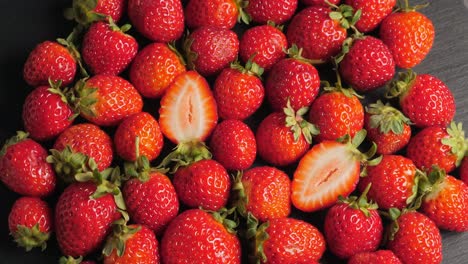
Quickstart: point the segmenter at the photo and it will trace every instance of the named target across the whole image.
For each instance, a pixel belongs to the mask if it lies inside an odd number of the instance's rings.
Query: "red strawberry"
[[[158,43],[152,43],[143,48],[136,56],[130,69],[130,80],[137,90],[141,93],[143,97],[152,98],[158,98],[162,96],[174,78],[185,71],[185,67],[175,48],[169,45]]]
[[[270,23],[271,24],[251,27],[245,31],[240,40],[240,44],[239,53],[240,57],[244,62],[248,62],[250,59],[261,67],[268,71],[275,63],[285,57],[284,49],[286,51],[288,44],[286,37],[282,31],[282,27],[276,27]]]
[[[226,170],[221,164],[214,160],[199,160],[185,167],[181,167],[174,175],[173,182],[175,189],[181,202],[191,208],[201,208],[209,210],[216,211],[226,206],[228,200],[231,187],[230,177]]]
[[[71,8],[65,10],[65,15],[69,20],[74,19],[78,23],[87,26],[94,22],[102,20],[109,18],[116,22],[120,20],[124,13],[126,6],[127,1],[123,0],[74,0]]]
[[[453,120],[456,111],[455,104],[455,100],[453,95],[449,88],[440,80],[434,76],[427,74],[420,74],[418,75],[410,70],[406,72],[399,73],[399,79],[392,82],[387,91],[386,98],[398,97],[402,111],[411,121],[416,127],[424,127],[437,125],[446,126]]]
[[[235,0],[190,0],[185,7],[184,11],[187,27],[192,29],[204,26],[214,26],[220,28],[232,29],[235,25],[237,21],[246,20],[246,16],[241,7],[239,1]]]
[[[50,82],[49,86],[40,86],[33,90],[26,98],[23,108],[22,117],[25,129],[33,139],[41,141],[45,140],[49,140],[57,136],[72,124],[74,114],[72,108],[69,106],[68,101],[60,89],[61,84],[60,81],[57,83]]]
[[[244,67],[237,63],[233,63],[230,68],[223,69],[214,82],[213,92],[217,103],[219,116],[224,119],[234,119],[243,120],[249,117],[259,109],[263,101],[264,95],[264,88],[260,77],[263,71],[257,64],[248,61]]]
[[[89,67],[92,73],[96,75],[99,74],[118,75],[127,67],[136,55],[138,50],[138,43],[133,37],[125,33],[130,27],[128,24],[120,28],[112,21],[110,23],[98,22],[91,25],[84,37],[82,44],[82,56],[84,61]]]
[[[268,221],[272,219],[288,217],[291,211],[290,190],[291,181],[286,173],[274,167],[264,166],[260,166],[248,170],[243,173],[239,173],[234,184],[233,189],[238,194],[236,206],[241,215],[246,216],[248,212],[257,219],[262,222]]]
[[[222,166],[228,170],[245,170],[252,166],[255,160],[257,151],[255,136],[251,129],[244,122],[237,120],[225,120],[217,125],[211,137],[209,146],[213,155],[213,158],[218,161]]]
[[[466,141],[461,122],[457,125],[453,121],[449,127],[445,128],[441,126],[434,126],[425,128],[412,137],[407,147],[406,156],[411,159],[417,167],[423,170],[430,170],[433,165],[436,165],[444,170],[448,173],[452,172],[459,165],[467,150],[468,146],[468,142]]]
[[[128,15],[133,25],[137,30],[141,34],[152,41],[157,42],[168,42],[176,40],[182,36],[184,29],[184,16],[182,4],[180,0],[128,0]]]
[[[309,107],[318,94],[320,86],[320,78],[318,72],[314,66],[309,63],[309,61],[301,56],[302,50],[298,50],[294,44],[288,51],[290,58],[280,60],[280,61],[273,66],[265,84],[267,98],[274,111],[280,111],[287,105],[287,101],[289,100],[293,109],[296,111],[303,107]]]
[[[186,54],[188,66],[191,69],[195,70],[205,77],[219,73],[223,69],[229,66],[231,62],[235,61],[239,50],[239,41],[237,36],[234,31],[228,29],[218,28],[211,26],[206,26],[195,29],[186,39],[184,47]]]
[[[245,10],[249,15],[253,22],[260,24],[265,24],[270,21],[274,22],[276,24],[282,24],[289,20],[294,14],[297,8],[298,0],[272,0],[268,1],[258,0],[249,0],[247,6]]]
[[[398,67],[407,69],[412,68],[420,63],[424,59],[431,49],[434,39],[434,27],[431,20],[421,13],[408,6],[408,1],[406,1],[406,6],[401,8],[399,12],[394,12],[386,17],[381,23],[379,32],[380,38],[389,48],[393,55],[395,62]]]
[[[162,238],[160,251],[162,263],[191,263],[195,264],[210,263],[224,263],[228,264],[241,263],[241,252],[239,240],[232,229],[223,225],[225,223],[232,227],[232,221],[225,219],[225,213],[215,213],[212,215],[199,209],[191,209],[179,214],[169,225]]]
[[[465,156],[462,161],[460,167],[459,171],[460,177],[461,180],[468,184],[468,159],[465,153]]]
[[[115,132],[114,137],[115,150],[119,156],[128,161],[134,161],[137,159],[137,155],[145,156],[150,161],[156,159],[159,155],[163,147],[163,137],[158,122],[148,112],[141,112],[132,115],[123,120]]]
[[[353,7],[354,10],[361,10],[362,12],[359,20],[355,25],[357,29],[361,32],[366,33],[372,31],[379,26],[383,19],[389,15],[392,11],[396,4],[396,0],[359,0],[345,0],[345,3]]]
[[[96,6],[93,10],[97,13],[104,14],[111,17],[115,22],[118,22],[123,15],[126,8],[126,1],[124,0],[98,0]]]
[[[388,250],[378,250],[374,252],[364,252],[358,253],[353,256],[349,259],[348,264],[383,264],[381,263],[390,264],[402,264],[402,263],[399,259],[392,251]]]
[[[56,176],[51,165],[46,162],[47,152],[41,145],[33,140],[28,138],[26,133],[19,131],[16,136],[12,137],[6,141],[0,152],[0,180],[11,190],[21,195],[39,197],[48,196],[54,191],[56,183]]]
[[[17,199],[13,205],[8,217],[8,223],[10,234],[14,237],[15,241],[19,246],[24,247],[28,251],[35,247],[40,247],[45,251],[47,239],[48,240],[53,229],[53,219],[52,212],[47,203],[38,198],[32,197],[22,197]]]
[[[404,148],[408,143],[411,137],[411,121],[398,110],[387,103],[384,105],[380,100],[366,107],[366,112],[364,120],[364,127],[368,132],[367,138],[377,144],[377,154],[392,154],[397,152]]]
[[[77,67],[75,58],[67,47],[63,46],[57,42],[46,41],[37,45],[30,53],[24,65],[23,72],[23,76],[26,82],[31,86],[35,87],[49,84],[49,79],[56,82],[61,80],[63,86],[69,85],[74,79]]]
[[[302,3],[309,6],[318,5],[320,5],[328,7],[330,5],[324,0],[301,0]],[[340,0],[328,0],[329,3],[336,5],[340,3]]]

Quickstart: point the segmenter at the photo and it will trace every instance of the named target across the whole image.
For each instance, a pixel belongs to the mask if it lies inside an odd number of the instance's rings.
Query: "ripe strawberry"
[[[186,53],[187,63],[189,68],[198,72],[205,77],[219,73],[223,69],[229,66],[231,62],[235,61],[239,50],[239,41],[237,36],[234,31],[228,29],[218,28],[211,26],[204,26],[196,29],[186,38],[184,48]]]
[[[230,68],[223,69],[214,82],[213,92],[217,103],[219,116],[224,119],[234,119],[243,120],[249,117],[259,109],[263,101],[265,91],[260,77],[264,70],[256,64],[248,61],[244,67],[237,63],[233,63]]]
[[[17,199],[13,205],[8,217],[8,224],[10,233],[13,237],[18,245],[25,248],[28,251],[35,247],[40,247],[45,251],[47,239],[48,240],[53,229],[53,219],[52,212],[47,203],[38,198],[32,197],[22,197]]]
[[[70,50],[57,42],[46,41],[37,45],[30,53],[24,65],[23,72],[24,81],[31,86],[35,87],[49,84],[49,78],[54,82],[61,81],[63,86],[67,86],[74,80],[77,67],[76,59],[75,59]]]
[[[177,40],[182,36],[184,29],[184,16],[182,4],[180,0],[128,0],[128,15],[133,25],[137,30],[141,34],[152,41],[157,42],[168,42]]]
[[[248,170],[243,173],[239,173],[236,178],[234,183],[233,190],[237,192],[237,196],[236,207],[240,214],[244,216],[248,213],[257,219],[262,222],[268,221],[272,219],[288,217],[291,211],[290,190],[291,181],[286,173],[274,167],[266,166],[260,166]]]
[[[402,7],[398,12],[394,12],[389,15],[381,22],[379,34],[380,38],[389,48],[393,55],[397,67],[409,69],[419,64],[424,59],[431,49],[434,39],[434,27],[431,20],[414,8],[408,7],[408,1],[406,1],[406,6]]]
[[[137,159],[137,155],[145,156],[150,161],[156,159],[159,155],[163,147],[163,137],[158,122],[148,112],[141,112],[132,115],[123,120],[115,132],[114,137],[115,150],[119,156],[128,161],[134,161]]]
[[[398,229],[395,234],[390,236],[390,240],[387,245],[387,248],[394,252],[396,256],[400,259],[402,263],[418,263],[437,264],[442,262],[442,241],[440,232],[434,222],[424,215],[415,211],[402,212],[395,222]]]
[[[47,152],[40,144],[31,139],[27,138],[27,133],[18,130],[16,135],[7,140],[0,151],[0,180],[11,190],[21,195],[39,197],[48,196],[54,191],[56,183],[56,176],[51,165],[46,162]]]
[[[89,67],[92,73],[96,75],[100,74],[119,75],[130,63],[136,55],[138,50],[138,43],[133,37],[125,33],[126,31],[130,29],[130,25],[126,25],[120,28],[112,21],[110,23],[98,22],[91,25],[84,37],[82,44],[82,56],[84,61]]]
[[[191,208],[202,208],[208,210],[216,211],[226,206],[228,200],[231,187],[230,177],[226,170],[221,164],[214,160],[199,160],[185,167],[178,169],[173,178],[173,183],[178,196],[181,202]]]
[[[287,105],[287,101],[289,100],[293,109],[296,111],[303,107],[309,107],[318,94],[320,86],[320,78],[318,72],[314,66],[310,64],[308,60],[301,57],[302,49],[298,50],[297,46],[293,45],[293,47],[288,50],[289,58],[281,60],[272,67],[265,84],[266,90],[266,95],[271,107],[275,111],[280,111]]]
[[[402,263],[399,259],[392,251],[388,250],[378,250],[374,252],[364,252],[358,253],[353,256],[349,259],[348,264],[383,264],[381,263],[390,264],[402,264]]]
[[[364,127],[368,132],[367,138],[377,144],[377,154],[392,154],[397,152],[404,148],[408,143],[411,137],[411,121],[398,110],[387,103],[384,105],[380,100],[366,107],[366,113],[364,119]]]
[[[352,6],[354,10],[361,10],[362,12],[360,19],[357,22],[355,26],[360,32],[366,33],[372,31],[379,26],[383,19],[389,15],[392,11],[396,4],[396,0],[370,0],[345,0],[345,4]]]
[[[33,90],[26,98],[23,108],[22,117],[25,129],[33,139],[40,141],[50,140],[57,136],[72,124],[74,113],[65,96],[60,89],[61,83],[53,83],[52,80],[48,86],[40,86]]]
[[[465,153],[465,156],[462,161],[460,167],[459,171],[460,179],[466,183],[467,185],[468,183],[468,159]]]
[[[70,20],[74,19],[78,23],[85,26],[89,26],[91,23],[109,18],[116,22],[120,20],[124,13],[126,5],[126,0],[96,0],[92,1],[88,0],[73,0],[72,7],[65,10],[65,16]]]
[[[301,1],[304,5],[311,6],[316,6],[320,5],[328,7],[330,5],[328,4],[327,4],[325,0],[301,0]],[[329,3],[336,5],[340,3],[340,0],[328,0]]]
[[[228,170],[244,170],[250,168],[255,160],[257,150],[255,136],[251,129],[244,122],[237,120],[225,120],[217,125],[212,134],[209,146],[213,155],[213,158],[219,162],[222,166]]]
[[[185,67],[175,48],[169,45],[158,43],[151,43],[138,52],[131,66],[129,76],[131,82],[144,98],[158,98],[162,96],[174,78],[185,71]]]
[[[274,22],[276,24],[282,24],[288,21],[294,14],[297,8],[298,0],[274,0],[270,1],[256,0],[249,0],[247,6],[245,10],[249,15],[252,21],[259,24],[265,24],[270,21]]]
[[[468,146],[461,122],[457,125],[453,121],[449,127],[445,128],[441,126],[434,126],[425,128],[412,137],[408,145],[406,154],[408,158],[410,158],[418,168],[426,171],[431,169],[432,165],[436,165],[448,173],[452,172],[455,168],[459,166],[467,150]]]
[[[411,121],[416,127],[424,127],[437,125],[446,126],[453,120],[456,110],[454,96],[448,87],[440,80],[434,76],[427,74],[416,74],[410,70],[406,72],[399,73],[399,78],[391,83],[385,97],[389,98],[398,97],[402,111]]]
[[[409,159],[399,155],[383,155],[380,163],[374,166],[367,166],[367,175],[361,178],[358,185],[358,189],[362,192],[370,183],[372,186],[368,193],[369,199],[377,203],[381,209],[387,210],[391,208],[397,208],[401,210],[409,205],[415,199],[417,192],[417,178],[419,174],[413,162]]]
[[[340,195],[344,197],[348,196],[355,188],[359,180],[360,174],[360,164],[373,165],[379,162],[379,158],[369,161],[367,160],[375,154],[375,145],[365,154],[360,153],[357,148],[363,141],[366,135],[365,130],[362,130],[351,140],[349,135],[345,136],[341,142],[333,141],[324,141],[312,147],[301,159],[294,173],[292,184],[292,192],[291,197],[293,205],[300,210],[307,212],[316,211],[333,205],[338,199]]]
[[[232,221],[225,218],[225,213],[215,213],[212,215],[199,209],[190,209],[178,215],[169,225],[162,238],[160,251],[162,263],[192,263],[196,264],[200,263],[227,263],[225,264],[241,263],[241,252],[239,240],[232,229]],[[226,223],[228,227],[222,225]],[[213,244],[213,239],[217,240]]]
[[[237,21],[246,20],[246,15],[243,11],[240,3],[236,0],[190,0],[185,7],[184,12],[187,27],[193,29],[204,26],[214,26],[220,28],[232,29],[235,25]]]
[[[354,196],[345,199],[341,197],[339,202],[330,208],[327,212],[324,224],[324,234],[327,242],[328,248],[333,254],[343,259],[347,259],[358,253],[377,250],[382,239],[383,233],[383,225],[377,209],[378,205],[375,203],[369,203],[366,196],[371,186],[369,185],[359,198]]]
[[[266,70],[268,70],[276,63],[280,60],[285,57],[284,49],[286,51],[288,44],[286,37],[282,31],[282,27],[276,27],[270,23],[270,24],[251,27],[245,31],[240,40],[239,54],[242,61],[247,62],[251,60]]]

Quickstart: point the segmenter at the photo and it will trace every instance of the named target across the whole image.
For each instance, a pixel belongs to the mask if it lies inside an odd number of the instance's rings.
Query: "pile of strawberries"
[[[75,0],[65,16],[77,22],[73,32],[65,39],[42,42],[33,49],[24,65],[24,79],[33,88],[25,100],[23,111],[24,130],[8,140],[0,151],[0,179],[10,190],[23,196],[14,203],[9,216],[9,229],[14,240],[28,251],[35,247],[46,248],[46,242],[54,235],[64,256],[59,263],[95,263],[91,259],[105,263],[317,263],[331,257],[349,263],[442,263],[441,229],[462,233],[468,230],[468,175],[467,142],[461,124],[454,123],[455,101],[450,89],[435,76],[415,73],[410,69],[423,61],[433,45],[434,29],[432,22],[407,0],[397,5],[396,0],[346,0],[342,1],[304,0],[189,0],[79,0]],[[361,99],[374,90],[383,96],[376,102]],[[459,177],[449,176],[457,170]]]

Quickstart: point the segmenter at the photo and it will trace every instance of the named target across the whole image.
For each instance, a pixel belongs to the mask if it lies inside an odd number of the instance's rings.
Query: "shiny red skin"
[[[410,211],[401,215],[398,219],[399,230],[395,235],[394,239],[389,241],[387,245],[387,248],[394,252],[396,256],[400,259],[402,263],[417,263],[438,264],[442,262],[442,240],[440,232],[435,223],[426,216],[418,212]]]
[[[8,217],[8,225],[10,233],[14,236],[18,229],[18,226],[23,226],[31,228],[38,224],[39,230],[43,233],[53,233],[53,216],[52,211],[46,202],[39,198],[33,197],[21,197],[15,201],[12,207]]]
[[[387,134],[380,132],[380,127],[373,128],[370,124],[370,114],[366,113],[364,119],[364,128],[367,132],[367,138],[377,144],[377,154],[393,154],[403,149],[407,145],[410,140],[412,133],[410,125],[406,124],[403,124],[403,131],[401,134],[397,134],[390,130]]]
[[[186,70],[184,65],[178,55],[165,44],[161,43],[151,43],[138,52],[130,68],[130,72],[129,77],[131,82],[144,98],[160,98],[168,87],[177,76]]]
[[[88,182],[83,183],[76,183],[69,185],[59,197],[55,210],[55,220],[57,240],[61,251],[64,255],[76,257],[87,255],[100,249],[105,239],[112,229],[112,223],[120,217],[119,213],[112,194],[108,194],[96,199],[90,197],[96,190],[96,183]]]
[[[377,38],[369,36],[367,36],[363,39],[355,39],[349,51],[339,65],[339,70],[342,78],[358,92],[369,92],[383,86],[392,79],[395,74],[395,63],[392,55],[389,49],[382,41]]]
[[[287,58],[280,61],[273,66],[270,73],[266,79],[265,90],[268,101],[274,111],[282,111],[287,105],[288,98],[290,101],[292,108],[296,111],[303,107],[309,107],[318,95],[320,86],[320,78],[318,72],[314,66],[306,62],[291,58]]]
[[[24,65],[23,72],[23,77],[27,84],[34,87],[44,85],[48,85],[49,78],[55,82],[62,79],[62,85],[65,86],[69,85],[74,79],[77,67],[75,60],[68,49],[56,42],[49,41],[45,41],[38,44],[30,53]]]
[[[61,134],[57,138],[54,144],[53,148],[60,151],[64,149],[67,145],[70,146],[73,151],[82,153],[93,159],[97,164],[99,172],[109,167],[113,159],[113,145],[112,140],[109,135],[97,126],[89,123],[84,123],[72,126],[68,128]]]
[[[374,252],[364,252],[358,253],[353,256],[348,260],[348,264],[383,264],[381,263],[390,264],[402,264],[402,263],[399,259],[392,251],[388,250],[378,250]]]
[[[361,210],[351,208],[348,204],[342,203],[338,203],[331,207],[326,214],[324,225],[324,234],[327,242],[328,248],[332,253],[340,258],[345,259],[349,258],[357,253],[369,251],[375,251],[379,246],[383,236],[383,225],[377,209],[369,209],[369,216],[366,216]]]
[[[211,26],[205,26],[197,29],[192,32],[189,37],[189,42],[191,40],[190,51],[197,54],[196,58],[188,58],[189,65],[193,63],[193,68],[203,76],[210,76],[218,73],[223,69],[229,66],[237,57],[239,50],[239,41],[235,32],[229,29],[218,28]]]
[[[268,1],[258,0],[249,0],[249,3],[245,10],[251,17],[253,22],[260,24],[265,24],[269,21],[271,21],[278,25],[284,24],[286,22],[291,19],[295,12],[298,4],[298,0],[272,0]]]
[[[331,9],[320,6],[313,6],[302,10],[294,16],[288,28],[286,36],[289,44],[296,44],[299,48],[303,48],[303,57],[310,59],[326,61],[330,60],[332,56],[336,56],[341,50],[342,45],[347,36],[346,30],[336,21],[332,20],[329,16]]]
[[[125,70],[136,55],[138,50],[138,43],[133,37],[120,31],[115,31],[111,29],[109,24],[103,22],[99,22],[91,25],[84,37],[82,44],[82,57],[84,61],[88,66],[93,74],[97,75],[98,74],[119,75],[124,70]]]
[[[128,0],[128,15],[132,23],[131,24],[135,27],[137,31],[150,40],[154,42],[163,42],[165,43],[179,39],[182,35],[184,31],[184,15],[181,0]]]
[[[49,140],[56,137],[74,122],[70,119],[74,114],[72,109],[66,102],[62,101],[62,97],[49,91],[50,87],[48,86],[40,86],[33,90],[26,98],[23,106],[22,117],[25,130],[28,132],[30,137],[36,140],[41,141]]]
[[[46,159],[48,155],[47,150],[38,143],[31,139],[26,139],[8,147],[5,154],[0,157],[0,180],[11,190],[21,195],[27,196],[42,197],[50,195],[54,191],[56,184],[56,177],[55,172],[51,164],[47,163]]]
[[[257,151],[255,135],[249,127],[248,125],[238,120],[225,120],[217,125],[212,134],[209,146],[214,159],[218,161],[222,166],[228,170],[245,170],[252,166],[252,165],[255,160]]]
[[[159,235],[174,218],[178,214],[179,208],[179,201],[174,187],[169,179],[166,175],[156,172],[151,173],[148,181],[142,183],[139,179],[133,178],[126,182],[123,188],[123,194],[127,207],[128,212],[133,222],[147,226],[149,228]]]
[[[301,1],[304,5],[311,6],[315,5],[328,7],[329,6],[326,2],[325,0],[301,0],[300,3]],[[332,4],[338,5],[340,2],[340,0],[331,0],[327,1],[330,2]]]
[[[287,50],[288,44],[286,37],[280,29],[270,25],[260,25],[249,28],[245,31],[240,40],[240,45],[239,54],[242,61],[246,62],[254,56],[252,60],[254,62],[267,71],[277,62],[286,56],[283,50]]]
[[[460,179],[466,183],[464,184],[468,184],[468,158],[466,157],[465,156],[462,160],[461,164],[459,168],[459,171]]]
[[[310,146],[302,134],[296,142],[294,139],[294,134],[288,126],[287,128],[285,124],[286,114],[279,112],[273,112],[263,119],[259,125],[256,132],[257,152],[260,158],[273,165],[278,166],[285,166],[293,163],[297,161],[306,153]]]
[[[213,91],[213,95],[216,101],[219,117],[223,119],[232,119],[243,120],[249,117],[259,109],[263,101],[265,94],[263,83],[258,77],[247,73],[243,73],[236,69],[228,68],[224,68],[217,77],[214,83]]]
[[[190,0],[185,7],[184,12],[187,27],[193,29],[204,26],[214,26],[219,28],[223,28],[232,29],[236,25],[239,12],[237,4],[235,0]]]
[[[399,155],[383,155],[380,163],[375,166],[367,166],[367,176],[361,178],[358,185],[359,192],[363,192],[369,184],[372,184],[370,189],[367,195],[368,199],[377,203],[380,209],[387,210],[391,208],[397,208],[401,210],[407,206],[407,199],[412,196],[416,171],[416,167],[413,162],[409,159]]]
[[[354,10],[361,10],[362,14],[359,20],[355,25],[355,26],[360,32],[365,33],[372,31],[378,27],[384,18],[388,16],[393,10],[395,6],[397,1],[395,0],[345,0],[344,2],[348,5],[352,6]]]
[[[123,120],[115,132],[114,137],[114,144],[116,153],[125,160],[130,161],[136,161],[136,139],[138,136],[139,142],[139,156],[145,156],[150,161],[156,159],[160,154],[164,144],[163,137],[158,123],[155,118],[146,112],[141,112],[132,115]]]
[[[229,233],[223,225],[215,220],[211,215],[206,212],[199,209],[190,209],[178,215],[169,225],[162,238],[160,251],[162,262],[167,264],[180,263],[202,264],[209,263],[216,263],[237,264],[241,264],[241,252],[239,240],[235,234]]]
[[[127,1],[123,0],[98,0],[96,6],[94,10],[95,12],[107,15],[111,17],[113,17],[112,18],[114,22],[118,22],[121,18],[126,8],[126,5]]]
[[[173,183],[176,191],[181,202],[191,208],[202,208],[208,210],[216,211],[226,206],[231,188],[231,182],[230,177],[225,168],[218,162],[214,160],[200,160],[185,167],[179,168],[175,174],[173,179]]]

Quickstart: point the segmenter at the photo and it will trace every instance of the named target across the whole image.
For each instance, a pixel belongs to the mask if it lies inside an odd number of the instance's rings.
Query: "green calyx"
[[[396,208],[391,208],[386,212],[381,212],[381,216],[382,215],[391,221],[391,222],[388,226],[388,228],[385,233],[384,242],[385,243],[394,240],[394,238],[396,234],[399,230],[399,226],[398,221],[399,217],[404,213],[408,211],[405,209],[402,211]]]
[[[322,87],[323,85],[323,90],[325,93],[338,92],[342,93],[343,94],[347,97],[349,98],[356,97],[360,99],[363,99],[364,97],[358,94],[354,89],[350,88],[344,88],[341,83],[341,78],[338,73],[337,76],[337,81],[333,87],[328,81],[321,81]]]
[[[285,30],[284,29],[284,25],[278,25],[273,21],[269,20],[268,22],[267,20],[267,25],[275,28],[281,31]]]
[[[354,26],[359,20],[361,18],[362,12],[360,9],[356,11],[354,11],[353,7],[348,5],[343,4],[339,6],[337,6],[326,1],[333,11],[329,13],[329,17],[333,20],[338,21],[343,28],[345,29],[354,28],[355,30]]]
[[[132,24],[125,24],[121,27],[118,26],[111,17],[108,17],[108,22],[109,28],[113,31],[120,32],[124,33],[130,30],[132,26],[130,25]]]
[[[387,87],[386,94],[385,92],[385,97],[390,99],[398,97],[401,98],[405,96],[407,92],[411,89],[416,78],[417,74],[410,69],[409,71],[403,72],[398,73],[398,77],[397,79],[392,81]]]
[[[150,178],[150,174],[153,172],[167,173],[167,169],[162,169],[152,168],[150,162],[146,156],[141,156],[139,152],[139,137],[136,137],[135,142],[135,146],[136,158],[135,162],[125,162],[124,165],[125,179],[132,178],[138,178],[142,182],[147,182]]]
[[[239,14],[237,20],[238,24],[239,23],[243,22],[244,24],[249,25],[249,24],[252,20],[251,16],[246,12],[245,11],[245,10],[249,4],[249,1],[241,0],[236,0],[235,2],[238,9]]]
[[[176,54],[180,61],[183,65],[187,65],[187,63],[182,55],[178,50],[176,47],[176,43],[177,42],[173,41],[169,43],[168,42],[167,46],[170,50]]]
[[[359,197],[355,196],[351,196],[347,198],[339,197],[339,202],[342,203],[346,204],[351,208],[356,210],[360,210],[366,217],[370,217],[370,213],[369,210],[377,210],[379,206],[375,203],[369,202],[367,199],[367,194],[371,187],[371,183],[369,183],[366,188]]]
[[[415,178],[415,186],[413,189],[412,201],[407,201],[408,209],[417,210],[421,207],[423,200],[429,195],[438,191],[439,187],[445,180],[446,176],[446,172],[437,166],[433,166],[430,172],[426,173],[419,170],[417,170]]]
[[[395,134],[402,134],[404,131],[404,125],[410,125],[411,123],[410,119],[405,116],[402,112],[395,108],[388,103],[384,104],[379,99],[377,102],[366,107],[366,112],[370,114],[370,128],[379,128],[380,133],[386,134],[390,132],[390,131]]]
[[[285,122],[286,127],[290,128],[293,133],[295,142],[297,142],[302,135],[308,144],[312,144],[312,137],[318,135],[320,132],[318,127],[310,123],[302,117],[308,112],[309,108],[307,107],[300,108],[297,112],[292,108],[289,97],[287,101],[287,106],[283,110],[284,114],[286,115]]]
[[[115,249],[118,257],[122,257],[125,252],[125,248],[127,240],[131,238],[134,235],[141,230],[141,226],[131,227],[126,224],[128,220],[124,219],[119,219],[113,223],[113,233],[107,240],[102,252],[106,256],[110,256]]]
[[[257,78],[262,79],[262,74],[264,73],[264,69],[254,62],[253,61],[254,58],[256,54],[255,54],[250,57],[248,61],[246,62],[245,67],[242,66],[238,60],[234,62],[233,61],[230,65],[231,68],[237,70],[243,74],[247,74],[252,76],[256,76]]]
[[[93,23],[98,21],[102,21],[107,19],[106,15],[95,12],[94,11],[97,5],[98,0],[73,0],[71,8],[67,8],[64,13],[65,18],[69,20],[75,20],[79,24],[87,27]]]
[[[53,94],[60,96],[62,102],[68,104],[68,100],[61,88],[62,82],[62,80],[59,80],[55,82],[50,78],[49,77],[48,83],[49,81],[49,86],[48,91]]]
[[[233,198],[233,204],[237,211],[242,217],[246,217],[247,215],[247,209],[248,199],[242,180],[243,175],[242,171],[238,171],[234,179],[232,188],[234,200]]]
[[[168,171],[173,174],[182,166],[187,166],[195,162],[206,159],[211,159],[212,155],[204,142],[194,141],[189,142],[181,143],[176,146],[173,151],[166,156],[163,160],[160,165],[157,166],[157,169]]]
[[[79,264],[83,261],[83,257],[81,256],[76,259],[71,256],[66,257],[64,256],[59,259],[59,264]]]
[[[252,263],[256,263],[258,264],[267,262],[267,258],[264,252],[264,243],[270,238],[266,230],[269,226],[269,222],[267,222],[260,224],[258,220],[250,213],[248,213],[247,218],[247,238],[250,242],[253,249],[254,254]]]
[[[8,148],[9,147],[18,143],[24,140],[28,139],[29,134],[23,131],[17,131],[17,134],[14,136],[8,139],[7,139],[2,148],[0,151],[0,157],[2,157],[5,155]]]
[[[212,216],[214,220],[223,225],[229,233],[233,234],[237,234],[236,228],[238,227],[239,223],[238,218],[236,213],[236,209],[237,208],[233,207],[229,209],[225,208],[221,208],[221,209],[217,211],[214,211],[204,210]],[[234,219],[229,219],[232,218]]]
[[[394,11],[397,12],[410,12],[418,10],[426,7],[429,6],[429,2],[424,4],[412,6],[410,6],[409,1],[410,0],[398,0],[398,8]]]
[[[195,63],[198,57],[198,55],[196,52],[192,51],[191,47],[193,43],[194,39],[190,37],[190,33],[187,29],[183,43],[183,49],[186,60],[186,64],[188,68],[192,70],[196,70]]]
[[[465,137],[465,133],[462,126],[461,122],[459,123],[451,122],[449,126],[446,130],[449,136],[448,138],[444,138],[441,140],[442,144],[449,146],[452,154],[456,155],[457,158],[456,163],[457,168],[467,152],[468,148],[468,142]]]
[[[87,78],[82,79],[78,80],[73,89],[68,90],[66,95],[72,105],[75,112],[75,115],[79,115],[80,112],[88,116],[92,117],[97,116],[93,110],[93,106],[98,102],[97,95],[97,88],[88,87],[86,84]]]
[[[56,41],[63,46],[67,48],[70,53],[77,63],[79,67],[81,76],[84,78],[90,77],[86,70],[84,66],[82,58],[75,43],[79,43],[80,41],[81,35],[84,30],[83,26],[77,25],[79,26],[74,27],[73,31],[68,35],[66,39],[60,38],[59,37]]]
[[[299,48],[296,44],[292,44],[292,45],[289,49],[285,50],[283,50],[284,53],[288,55],[289,58],[295,59],[302,62],[310,64],[322,64],[326,62],[322,60],[313,60],[305,58],[302,56],[303,48]]]
[[[48,240],[50,236],[50,233],[45,233],[39,230],[39,223],[30,228],[22,225],[17,225],[17,231],[13,235],[15,242],[21,247],[25,248],[26,251],[29,251],[36,247],[40,247],[43,252],[46,249]]]

